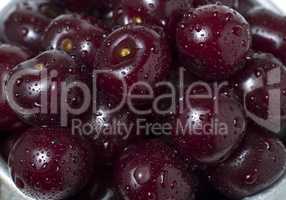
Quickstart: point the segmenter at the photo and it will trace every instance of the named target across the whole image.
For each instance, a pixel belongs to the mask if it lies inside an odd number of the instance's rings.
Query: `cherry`
[[[220,5],[206,5],[189,12],[179,24],[177,31],[177,45],[182,56],[186,63],[190,63],[188,69],[201,78],[207,80],[223,80],[228,78],[243,67],[244,60],[249,50],[251,42],[250,28],[246,20],[236,11],[228,7]]]
[[[19,119],[14,111],[12,111],[7,102],[5,96],[5,92],[4,87],[7,80],[8,73],[18,64],[28,59],[31,56],[26,51],[18,47],[10,45],[5,44],[1,44],[0,47],[0,73],[1,77],[0,88],[1,86],[0,94],[1,98],[0,99],[0,111],[1,109],[0,118],[0,130],[3,132],[16,132],[20,131],[24,128],[26,127]]]
[[[47,28],[43,36],[43,47],[47,49],[53,49],[62,50],[81,61],[88,66],[92,66],[96,59],[96,55],[97,51],[100,46],[103,39],[105,35],[105,31],[98,26],[95,26],[91,24],[77,15],[67,14],[69,15],[62,15],[53,20]]]
[[[49,23],[50,19],[47,17],[39,13],[32,10],[22,9],[16,9],[9,14],[4,22],[4,36],[7,42],[17,45],[26,47],[34,52],[37,52],[41,50],[41,38],[45,28]]]
[[[117,107],[116,103],[111,100],[106,96],[100,93],[96,101],[97,105],[95,106],[97,107],[96,112],[91,114],[88,118],[82,121],[74,121],[74,129],[75,133],[87,138],[93,145],[93,150],[97,155],[97,164],[101,166],[113,164],[117,157],[120,152],[129,144],[138,138],[139,132],[137,135],[136,122],[136,117],[127,109],[123,107],[115,111],[109,112]]]
[[[87,109],[83,109],[82,112],[74,115],[69,115],[66,111],[67,106],[73,109],[80,109],[86,99],[83,90],[79,88],[79,83],[89,86],[89,74],[85,66],[78,65],[74,61],[68,54],[60,51],[47,51],[34,58],[20,64],[11,71],[6,87],[9,92],[7,95],[9,105],[18,115],[20,117],[28,123],[34,126],[53,126],[51,127],[66,125],[65,119],[69,120],[68,118],[73,116],[75,117],[85,113]]]
[[[96,70],[101,70],[99,75],[99,87],[103,89],[105,93],[110,95],[115,99],[121,99],[126,91],[133,94],[141,95],[146,93],[146,87],[142,85],[138,84],[138,82],[143,82],[153,88],[154,88],[155,84],[165,79],[169,71],[171,59],[169,46],[166,40],[158,33],[150,28],[138,25],[128,25],[115,30],[109,35],[107,37],[103,42],[98,54],[98,65],[94,65]]]
[[[251,57],[247,62],[245,68],[233,78],[233,83],[235,90],[235,92],[239,95],[247,110],[246,114],[254,121],[259,124],[267,128],[272,131],[277,132],[282,128],[286,126],[286,122],[283,116],[286,115],[286,93],[286,67],[276,58],[273,55],[264,53],[254,53]],[[279,124],[279,123],[281,123],[281,128]]]
[[[167,32],[171,37],[175,37],[175,30],[174,28],[183,15],[184,12],[191,8],[192,4],[192,0],[171,0],[167,1],[163,0],[156,0],[152,1],[142,0],[122,0],[117,8],[114,12],[114,20],[116,24],[124,25],[132,23],[139,24],[155,24],[164,27]]]
[[[285,37],[286,31],[280,28],[286,25],[286,19],[282,16],[271,11],[264,9],[255,9],[247,14],[247,18],[251,26],[251,30],[253,38],[253,48],[256,50],[271,53],[277,57],[282,60],[282,62],[286,63],[286,42]]]
[[[247,131],[246,137],[243,143],[235,153],[225,162],[213,168],[209,169],[210,180],[216,188],[226,196],[232,199],[241,199],[245,197],[253,195],[267,188],[277,181],[285,172],[286,156],[286,150],[281,141],[262,129],[251,125]]]
[[[118,186],[122,194],[125,199],[140,200],[152,199],[157,200],[169,199],[184,200],[193,200],[195,188],[192,182],[193,178],[187,173],[184,162],[180,160],[177,152],[158,140],[152,140],[130,146],[124,151],[118,160],[115,169],[115,182]]]
[[[181,153],[185,156],[196,160],[204,164],[215,164],[224,160],[228,157],[239,144],[244,136],[246,121],[240,104],[230,97],[223,95],[216,96],[218,97],[207,99],[193,98],[188,101],[190,105],[186,105],[183,111],[178,113],[174,125],[172,138],[173,142]],[[202,92],[197,94],[203,94]]]
[[[70,134],[70,131],[66,129],[36,128],[38,129],[30,129],[21,136],[14,146],[9,155],[9,165],[12,178],[17,187],[25,194],[30,197],[40,199],[59,200],[70,196],[81,190],[88,182],[93,173],[94,155],[92,151],[91,146],[88,142]]]

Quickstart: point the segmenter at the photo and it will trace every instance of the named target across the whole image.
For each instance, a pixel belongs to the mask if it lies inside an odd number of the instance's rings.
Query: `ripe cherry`
[[[66,126],[68,121],[74,116],[75,117],[85,113],[87,109],[83,109],[80,113],[73,115],[66,113],[66,108],[69,107],[76,110],[81,108],[85,101],[86,103],[85,89],[79,87],[79,85],[86,86],[85,88],[89,90],[89,81],[90,75],[85,66],[79,65],[67,54],[61,51],[47,51],[42,53],[38,56],[25,62],[19,64],[10,73],[6,87],[7,90],[10,91],[7,95],[8,102],[10,106],[17,115],[31,125],[45,127]]]
[[[71,131],[64,129],[53,129],[47,128],[43,129],[39,128],[29,130],[21,136],[12,149],[9,156],[9,165],[12,178],[17,187],[26,195],[33,198],[48,200],[59,200],[70,196],[78,192],[88,183],[89,179],[93,177],[94,155],[90,144],[81,138],[71,135]]]
[[[9,14],[4,22],[4,36],[7,42],[17,45],[26,47],[36,53],[41,50],[41,41],[44,30],[48,25],[51,19],[39,13],[32,10],[24,9],[16,9]]]
[[[228,78],[244,66],[243,65],[251,44],[251,38],[249,25],[245,18],[236,11],[228,7],[220,5],[206,5],[190,11],[179,24],[177,30],[177,45],[184,61],[189,64],[188,70],[194,73],[201,78],[205,80],[224,80]]]
[[[209,169],[210,180],[215,188],[219,190],[223,194],[231,199],[242,199],[245,197],[253,195],[267,188],[277,181],[284,173],[286,169],[286,149],[280,140],[261,129],[252,125],[247,130],[246,138],[243,143],[229,159],[216,167]]]
[[[125,199],[140,200],[152,199],[159,200],[171,199],[182,200],[191,200],[194,196],[195,188],[192,182],[193,180],[192,176],[187,171],[184,162],[180,160],[177,152],[165,144],[157,140],[151,140],[128,147],[121,155],[115,167],[115,182],[118,186],[122,194]]]
[[[242,108],[239,103],[232,98],[224,95],[220,95],[214,98],[205,99],[197,98],[193,98],[189,100],[189,106],[187,103],[184,110],[178,112],[177,117],[174,123],[172,139],[173,142],[181,154],[191,159],[194,159],[204,164],[215,164],[226,159],[240,143],[245,134],[246,122]]]
[[[92,25],[86,20],[77,15],[67,14],[69,15],[62,15],[51,21],[50,25],[47,27],[45,32],[43,36],[43,47],[47,49],[53,49],[62,50],[88,66],[92,66],[95,61],[96,63],[97,50],[98,50],[105,35],[105,31],[97,25]]]
[[[96,70],[100,70],[99,78],[99,85],[105,93],[111,96],[115,99],[121,99],[128,92],[139,95],[145,94],[148,92],[146,88],[143,84],[138,84],[138,82],[144,83],[144,85],[148,84],[152,88],[154,88],[156,83],[165,79],[169,71],[171,61],[170,50],[167,41],[156,31],[147,27],[136,25],[129,25],[120,28],[111,33],[103,42],[98,54],[98,65],[94,65]]]

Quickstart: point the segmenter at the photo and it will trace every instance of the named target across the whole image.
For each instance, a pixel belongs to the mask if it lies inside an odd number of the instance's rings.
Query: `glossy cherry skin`
[[[179,24],[177,30],[177,45],[180,53],[183,58],[184,62],[189,64],[189,70],[204,80],[224,80],[228,78],[243,67],[244,60],[249,50],[251,42],[251,38],[249,25],[245,19],[236,11],[228,7],[220,5],[207,5],[198,8],[186,14],[183,20]]]
[[[270,130],[276,132],[280,131],[279,122],[282,129],[286,126],[286,122],[283,116],[286,116],[286,67],[278,59],[271,54],[261,53],[254,53],[247,62],[244,69],[237,74],[233,79],[233,83],[235,91],[241,99],[244,104],[247,111],[246,113],[249,118],[260,125],[261,125]],[[262,123],[257,120],[264,120]]]
[[[70,131],[66,129],[54,129],[46,128],[44,129],[39,128],[35,129],[30,129],[21,136],[12,149],[9,156],[9,166],[12,179],[18,188],[28,196],[33,198],[55,200],[59,200],[70,196],[81,190],[93,176],[94,156],[91,146],[87,141],[72,135]]]
[[[10,107],[26,122],[34,126],[51,127],[66,126],[65,119],[64,108],[68,106],[74,109],[80,108],[84,101],[84,92],[78,87],[72,87],[68,90],[64,89],[72,85],[77,85],[77,83],[82,83],[89,87],[89,73],[85,66],[79,65],[67,54],[61,51],[46,51],[36,57],[18,65],[11,71],[5,88],[11,93],[6,94]],[[73,115],[74,118],[85,113],[84,109],[80,114]],[[73,117],[68,115],[68,121]],[[61,86],[66,83],[66,87]],[[48,77],[50,81],[46,81]],[[35,110],[31,113],[31,109]],[[19,73],[23,73],[20,76]]]
[[[7,42],[17,45],[25,47],[29,49],[34,52],[37,52],[41,50],[41,38],[43,34],[44,30],[48,25],[50,20],[49,18],[39,13],[32,10],[22,9],[16,9],[9,14],[4,22],[4,26],[3,28],[4,32],[4,36]]]
[[[186,169],[183,161],[179,157],[176,151],[170,148],[170,147],[158,140],[151,140],[130,146],[124,151],[118,160],[115,169],[115,182],[118,186],[124,198],[124,199],[141,200],[151,199],[158,200],[168,199],[183,200],[193,200],[195,188],[193,184],[193,179]]]
[[[165,79],[170,69],[171,60],[170,51],[167,41],[156,31],[147,27],[136,25],[127,25],[116,30],[109,35],[104,41],[98,53],[98,65],[95,64],[95,69],[109,71],[98,75],[99,87],[102,88],[105,93],[117,99],[121,99],[126,91],[131,91],[130,88],[140,81],[143,82],[153,88],[156,83]],[[141,95],[146,93],[146,88],[142,84],[131,90],[132,95],[137,94]],[[126,86],[122,82],[126,82]]]
[[[92,66],[96,59],[96,54],[98,50],[105,35],[105,31],[98,26],[95,26],[91,24],[77,15],[67,14],[69,15],[62,15],[51,21],[50,25],[47,27],[43,36],[43,48],[54,50],[55,49],[64,51],[78,60],[88,66]]]
[[[267,188],[277,181],[284,173],[286,169],[286,151],[285,147],[280,140],[260,128],[251,125],[248,128],[244,142],[228,160],[214,168],[207,170],[210,176],[210,180],[213,184],[213,186],[226,196],[232,199],[241,199],[245,197],[253,195]]]
[[[253,40],[253,48],[256,50],[271,53],[281,60],[284,63],[286,63],[286,42],[285,37],[286,31],[280,28],[286,26],[286,19],[282,16],[271,11],[264,9],[256,9],[248,13],[247,18],[251,25],[251,29]]]
[[[117,104],[114,102],[107,96],[100,93],[97,98],[96,103],[96,111],[90,115],[80,124],[77,122],[73,123],[81,129],[76,128],[74,129],[75,133],[87,138],[93,145],[93,150],[97,155],[97,166],[103,166],[112,165],[118,156],[125,147],[133,142],[139,138],[139,134],[135,126],[136,124],[136,116],[127,109],[123,107],[118,110],[114,112],[110,112],[111,110],[116,108]],[[90,128],[84,129],[85,126]],[[85,133],[84,130],[88,130]],[[128,130],[125,129],[126,126]],[[114,127],[116,124],[116,128]]]
[[[161,0],[150,1],[144,0],[122,0],[119,5],[114,12],[114,20],[115,24],[125,25],[130,23],[137,24],[147,24],[156,25],[164,27],[170,37],[175,37],[175,28],[178,22],[182,17],[184,12],[185,12],[192,7],[192,0],[167,0],[169,1]]]
[[[228,97],[224,95],[220,95],[216,97],[217,101],[212,98],[208,99],[193,98],[189,100],[190,105],[186,105],[182,112],[179,111],[173,127],[172,140],[175,145],[178,149],[180,153],[186,157],[192,158],[203,164],[215,164],[226,159],[240,143],[245,134],[246,122],[241,105],[231,97]]]
[[[0,118],[0,130],[3,132],[15,132],[20,131],[26,127],[19,119],[14,111],[12,111],[8,104],[6,100],[5,89],[5,83],[7,79],[9,73],[15,66],[24,61],[28,59],[31,56],[26,51],[18,47],[10,45],[5,44],[1,44],[0,47],[0,73],[1,77],[0,88],[1,86],[0,94],[1,98],[0,99],[0,111],[1,109]]]

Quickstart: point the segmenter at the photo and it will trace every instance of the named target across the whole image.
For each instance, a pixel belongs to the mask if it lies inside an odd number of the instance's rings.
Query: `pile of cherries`
[[[282,178],[286,170],[285,130],[286,126],[286,36],[286,18],[264,7],[255,0],[59,0],[26,0],[15,3],[2,17],[0,54],[1,96],[0,107],[1,153],[8,163],[11,177],[16,185],[26,196],[41,200],[184,200],[204,200],[208,199],[223,200],[237,200],[257,194],[270,187]],[[167,89],[157,87],[163,81],[167,81],[175,87],[200,98],[183,97],[175,93],[175,110],[159,114],[154,110],[149,88],[154,89],[153,98],[170,94]],[[143,119],[151,125],[173,124],[169,134],[163,134],[163,129],[149,130],[135,127],[137,119]],[[115,112],[110,112],[126,95],[129,90],[128,95],[151,97],[147,99],[134,99],[132,110],[127,104]],[[72,121],[77,118],[79,123],[88,124],[95,128],[87,134],[75,134]],[[92,92],[92,99],[80,115],[76,112],[85,102],[86,94],[79,83],[84,83]],[[131,128],[122,133],[112,127],[114,121]],[[169,108],[170,99],[162,98],[158,104],[162,110]],[[217,128],[207,126],[214,123],[221,123],[224,134],[217,133]],[[229,82],[218,92],[211,86]],[[67,114],[66,126],[62,125],[62,113]],[[185,131],[177,127],[178,120],[182,127],[193,127]],[[42,76],[45,71],[50,82],[45,81]],[[108,135],[103,132],[107,128],[113,131]],[[67,91],[64,85],[74,85]],[[200,83],[190,89],[189,84]],[[93,73],[102,70],[109,73]],[[150,88],[143,86],[142,82],[146,83]],[[184,81],[178,80],[183,75]],[[205,98],[211,93],[211,98]]]

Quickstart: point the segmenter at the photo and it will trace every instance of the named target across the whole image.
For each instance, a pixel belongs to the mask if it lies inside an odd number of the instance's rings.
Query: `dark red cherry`
[[[115,182],[118,186],[124,198],[124,199],[141,200],[151,199],[158,200],[172,199],[181,200],[193,200],[195,189],[192,176],[187,171],[184,163],[179,157],[176,151],[158,140],[149,141],[130,146],[124,151],[117,162],[114,175],[116,180]]]
[[[117,8],[114,12],[114,18],[115,24],[125,25],[130,23],[139,24],[147,24],[158,25],[164,27],[170,37],[175,37],[175,28],[178,22],[182,17],[184,12],[192,7],[192,0],[167,0],[169,1],[161,0],[156,0],[152,1],[144,0],[122,0]]]
[[[278,132],[286,126],[286,122],[283,116],[286,116],[286,67],[276,58],[272,54],[260,53],[254,53],[247,62],[245,68],[236,75],[233,79],[233,84],[236,92],[240,97],[245,106],[247,116],[255,122],[271,131]]]
[[[244,60],[250,47],[251,41],[250,29],[246,20],[236,11],[228,7],[220,5],[207,5],[198,8],[186,14],[183,20],[179,24],[177,30],[177,45],[178,47],[184,62],[189,64],[189,70],[201,78],[207,80],[224,80],[228,78],[243,67]]]
[[[127,109],[117,104],[112,101],[106,96],[100,93],[97,98],[96,103],[96,111],[84,120],[73,120],[72,126],[74,133],[86,138],[93,144],[93,150],[97,155],[97,166],[103,166],[113,164],[118,155],[130,143],[134,142],[139,134],[137,134],[136,123],[136,116]]]
[[[47,17],[39,13],[32,10],[24,9],[16,9],[9,14],[4,22],[4,36],[7,42],[17,45],[26,47],[34,52],[37,52],[41,50],[41,38],[45,29],[49,23],[50,19]]]
[[[286,150],[281,141],[270,134],[259,128],[252,125],[247,130],[246,138],[243,143],[231,157],[225,162],[209,170],[210,180],[213,184],[213,186],[226,196],[232,199],[239,199],[256,194],[267,188],[277,181],[284,173],[286,168]]]
[[[70,196],[80,191],[88,182],[93,176],[94,155],[90,144],[82,139],[72,135],[70,131],[66,129],[54,129],[47,128],[43,129],[31,129],[29,130],[21,136],[12,149],[9,156],[9,164],[11,176],[17,187],[26,195],[33,198],[48,200],[59,200]]]
[[[286,30],[280,28],[286,26],[286,19],[282,16],[278,14],[268,10],[264,9],[255,9],[247,14],[247,19],[251,25],[251,29],[253,40],[253,48],[256,50],[271,53],[277,57],[282,60],[283,63],[286,63],[286,40],[285,36],[286,34]]]
[[[99,48],[105,36],[105,31],[98,26],[91,24],[77,15],[67,14],[69,15],[62,15],[53,20],[48,27],[47,27],[43,36],[43,48],[49,49],[53,49],[62,50],[80,61],[88,66],[92,66],[94,62],[96,62],[97,51]]]
[[[246,126],[246,122],[242,108],[239,103],[232,98],[224,95],[220,95],[213,98],[206,98],[194,97],[189,100],[189,106],[186,102],[185,109],[179,112],[175,121],[173,129],[172,138],[173,142],[184,157],[192,158],[204,164],[215,164],[224,160],[228,157],[239,144],[244,136]]]
[[[103,89],[105,93],[117,99],[121,99],[123,95],[127,95],[126,91],[133,94],[141,95],[147,93],[146,84],[152,88],[154,88],[155,84],[165,79],[169,71],[171,61],[170,50],[167,41],[156,31],[147,27],[136,25],[127,25],[116,30],[109,35],[104,41],[98,53],[98,65],[95,65],[95,69],[97,70],[99,79],[99,87]],[[137,82],[144,82],[144,86]]]
[[[10,71],[11,70],[18,64],[28,59],[30,56],[27,52],[18,47],[10,45],[5,44],[1,44],[0,47],[0,73],[1,77],[0,88],[0,111],[1,109],[0,116],[0,130],[3,132],[16,132],[21,131],[21,129],[26,127],[19,119],[14,111],[12,111],[7,102],[5,93],[11,91],[5,91],[5,83],[7,80],[8,75]]]
[[[18,115],[20,117],[28,123],[34,126],[66,126],[71,116],[77,117],[82,114],[85,113],[88,107],[81,110],[83,104],[90,105],[90,102],[84,103],[89,100],[85,94],[89,91],[89,74],[85,66],[79,65],[67,54],[61,51],[47,51],[34,58],[18,65],[11,72],[6,86],[6,90],[10,91],[7,95],[8,102],[10,106]],[[70,115],[70,110],[79,110],[77,114]],[[84,88],[80,86],[87,86]]]

